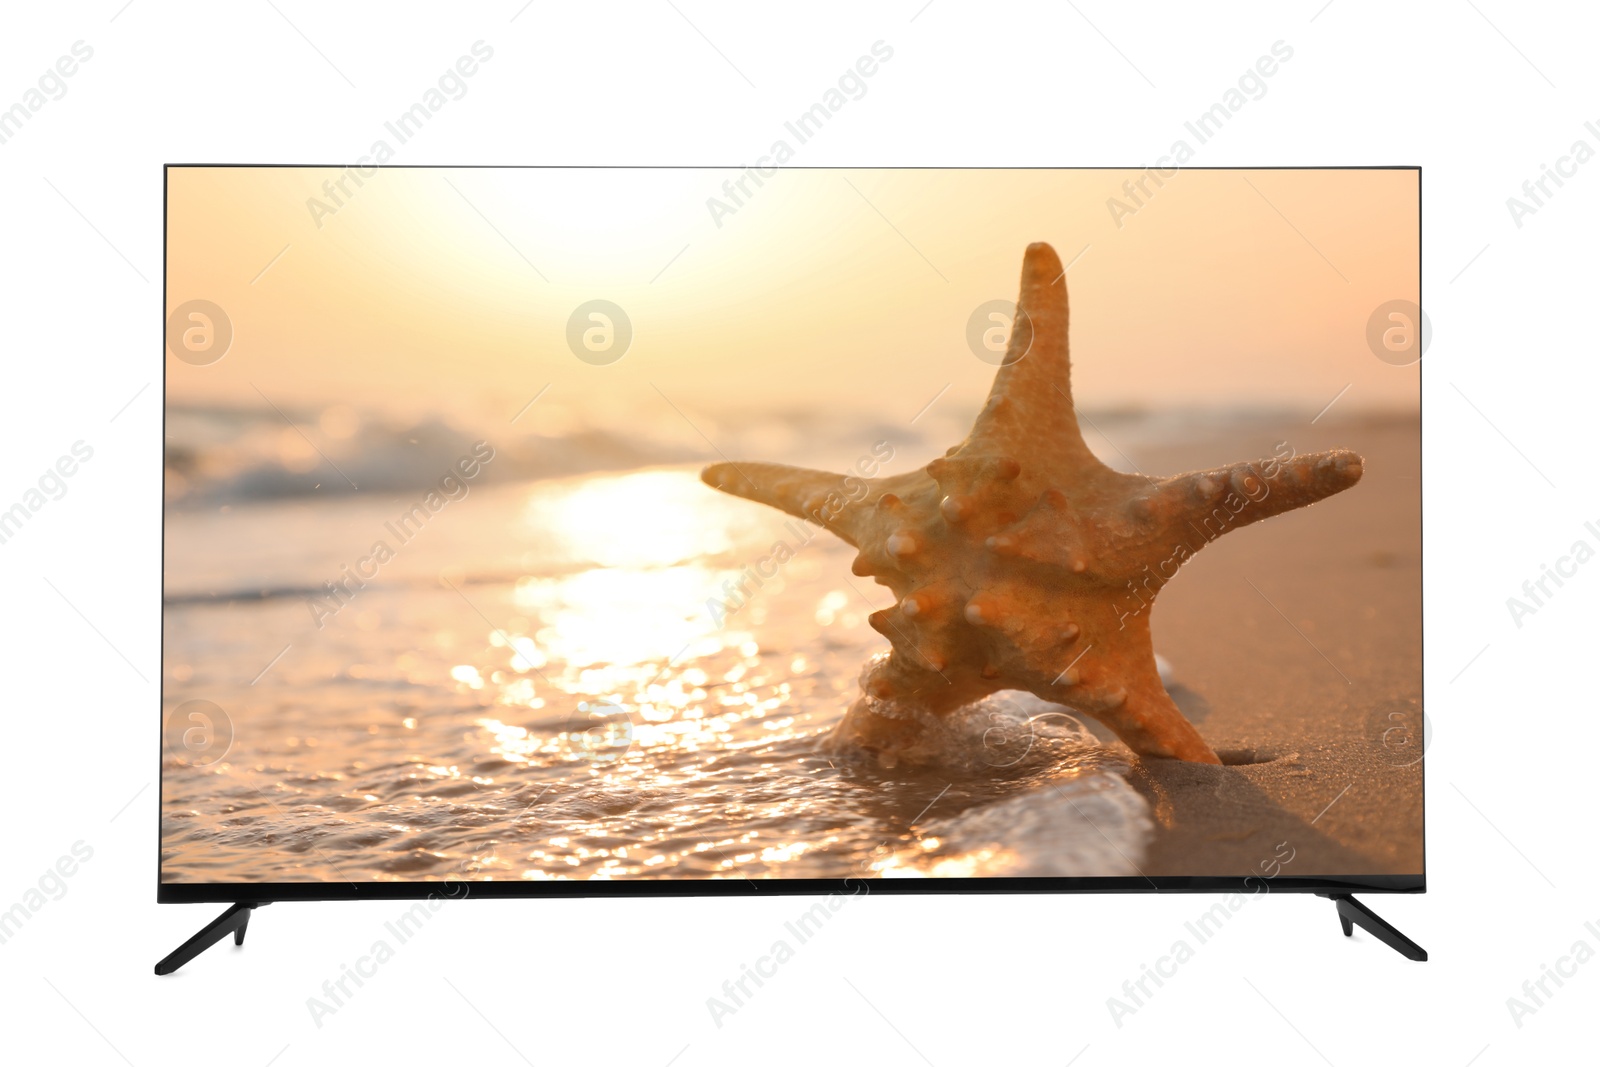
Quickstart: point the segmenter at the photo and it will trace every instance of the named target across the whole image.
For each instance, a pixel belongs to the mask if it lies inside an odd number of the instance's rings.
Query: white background
[[[1600,120],[1593,55],[1595,13],[1490,0],[1403,6],[1354,0],[1215,5],[955,3],[765,5],[682,0],[620,4],[337,5],[296,0],[223,4],[104,1],[11,9],[0,37],[0,106],[10,106],[78,39],[95,55],[1,152],[4,373],[0,502],[9,505],[80,438],[96,455],[0,554],[5,594],[5,823],[0,908],[10,907],[80,839],[94,855],[0,952],[0,1045],[12,1062],[297,1064],[350,1062],[931,1064],[1229,1062],[1494,1064],[1590,1060],[1600,963],[1587,964],[1519,1027],[1505,1002],[1581,938],[1600,949],[1593,813],[1594,696],[1579,672],[1592,658],[1600,564],[1581,571],[1519,629],[1505,602],[1600,518],[1592,493],[1598,160],[1517,228],[1505,201]],[[805,165],[1122,165],[1152,162],[1277,39],[1296,56],[1193,162],[1205,165],[1415,163],[1424,166],[1425,296],[1434,342],[1425,360],[1428,764],[1428,895],[1368,900],[1433,954],[1414,965],[1368,937],[1342,938],[1329,901],[1284,894],[1253,902],[1119,1028],[1105,1002],[1167,949],[1211,899],[1185,896],[872,898],[852,903],[740,1012],[714,1026],[704,1002],[779,937],[803,900],[507,901],[450,905],[319,1029],[305,1003],[381,935],[402,904],[279,904],[257,913],[246,948],[217,947],[171,979],[151,976],[152,963],[221,910],[219,906],[157,908],[155,898],[159,554],[162,163],[350,160],[479,38],[496,54],[400,163],[733,164],[753,159],[878,39],[896,56],[806,150]]]

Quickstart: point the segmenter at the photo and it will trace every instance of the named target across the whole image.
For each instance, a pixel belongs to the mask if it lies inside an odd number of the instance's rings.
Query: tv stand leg
[[[1336,893],[1320,894],[1335,901],[1344,936],[1352,936],[1353,927],[1358,926],[1407,958],[1416,961],[1425,961],[1429,958],[1426,951],[1351,895]]]
[[[234,903],[220,916],[155,965],[155,975],[166,975],[172,973],[232,932],[235,945],[242,945],[252,911],[264,903]]]

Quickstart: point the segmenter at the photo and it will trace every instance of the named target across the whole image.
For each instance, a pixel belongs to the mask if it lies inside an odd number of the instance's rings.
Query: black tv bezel
[[[549,898],[732,897],[855,895],[865,886],[871,895],[1094,893],[1256,894],[1266,892],[1326,895],[1334,893],[1426,893],[1426,756],[1420,757],[1422,871],[1416,874],[1294,876],[1254,874],[1238,876],[989,877],[910,878],[858,877],[819,879],[678,878],[564,881],[494,881],[466,879],[366,882],[163,882],[161,875],[164,798],[165,607],[166,505],[163,497],[161,519],[161,667],[158,697],[157,903],[266,903],[294,901]],[[165,441],[167,398],[166,318],[168,313],[170,171],[177,169],[339,169],[347,164],[273,163],[168,163],[163,166],[163,259],[161,323],[162,434]],[[1182,170],[1241,172],[1283,170],[1413,171],[1417,174],[1418,240],[1418,307],[1423,307],[1422,167],[1418,165],[1240,166],[1186,167]],[[595,166],[395,164],[383,169],[451,170],[700,169],[740,170],[730,165]],[[791,170],[1043,170],[1047,171],[1140,170],[1145,166],[1095,166],[1047,167],[784,167]],[[1426,709],[1425,663],[1426,655],[1426,556],[1422,556],[1422,699]],[[1419,368],[1418,395],[1419,455],[1421,459],[1422,388]],[[1418,550],[1424,546],[1425,515],[1419,517]],[[1425,490],[1425,477],[1419,473],[1419,494]]]
[[[292,901],[449,899],[701,897],[748,897],[850,895],[870,895],[1094,893],[1247,894],[1422,893],[1427,891],[1423,875],[1378,875],[1331,878],[1252,875],[1246,876],[1048,878],[1022,877],[781,879],[710,878],[635,879],[612,881],[485,881],[466,879],[390,882],[162,883],[157,903],[266,903]]]

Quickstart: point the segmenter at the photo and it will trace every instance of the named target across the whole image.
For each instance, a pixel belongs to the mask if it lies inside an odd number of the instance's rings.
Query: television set
[[[1132,169],[816,169],[777,156],[736,168],[460,168],[391,166],[383,156],[335,166],[170,165],[166,172],[160,903],[229,903],[229,910],[156,966],[169,974],[275,901],[675,895],[1162,892],[1333,897],[1347,935],[1356,924],[1416,960],[1427,956],[1351,894],[1424,891],[1420,361],[1430,333],[1421,304],[1419,168],[1204,169],[1175,158]]]

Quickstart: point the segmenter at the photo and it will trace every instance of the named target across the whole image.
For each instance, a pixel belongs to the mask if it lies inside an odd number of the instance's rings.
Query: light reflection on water
[[[1078,723],[1023,694],[990,699],[957,722],[946,769],[893,774],[819,754],[814,744],[855,696],[859,666],[883,641],[864,621],[889,595],[873,587],[871,605],[848,582],[851,548],[819,534],[719,628],[706,607],[727,581],[788,533],[777,513],[707,490],[692,471],[672,469],[477,490],[437,518],[320,630],[301,596],[172,603],[165,609],[166,708],[200,697],[218,703],[232,722],[232,749],[209,766],[170,745],[164,771],[164,878],[239,880],[547,879],[1135,874],[1150,827],[1145,805]],[[259,504],[227,518],[168,516],[169,592],[250,587],[223,581],[244,572],[264,588],[315,588],[372,538],[395,501]],[[249,546],[288,539],[307,546],[302,556],[278,552],[268,574]]]

